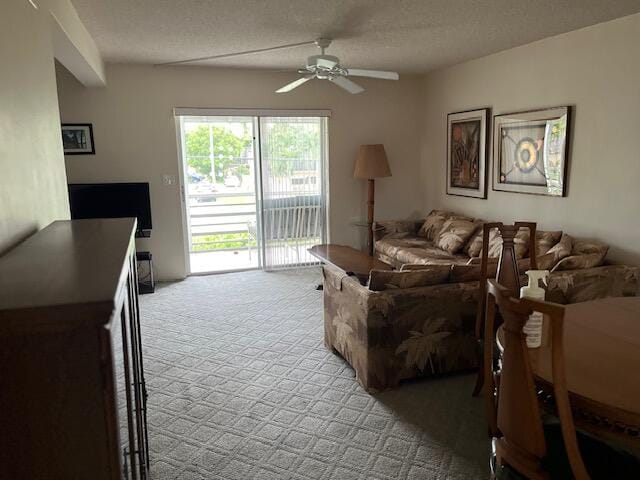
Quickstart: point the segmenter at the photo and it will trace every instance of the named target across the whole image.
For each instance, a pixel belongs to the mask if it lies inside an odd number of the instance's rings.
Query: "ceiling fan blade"
[[[391,80],[398,80],[400,75],[396,72],[386,71],[373,70],[363,69],[347,69],[347,74],[351,76],[359,76]]]
[[[313,75],[309,75],[298,79],[284,86],[277,90],[276,89],[276,93],[285,93],[289,92],[305,83],[310,80],[314,77]]]
[[[213,60],[253,54],[285,49],[314,44],[315,40],[313,41],[308,41],[289,44],[252,50],[216,55],[188,59],[154,64],[157,66],[162,66],[175,65],[200,61],[209,60]]]
[[[363,92],[365,89],[359,85],[352,81],[344,77],[341,76],[331,77],[328,79],[340,87],[346,90],[352,94],[357,94]]]

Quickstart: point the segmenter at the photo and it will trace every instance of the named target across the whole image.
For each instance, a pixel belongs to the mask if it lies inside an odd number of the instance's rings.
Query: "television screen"
[[[136,217],[138,222],[137,230],[150,230],[152,226],[149,187],[149,183],[107,183],[103,184],[68,184],[71,215],[71,219],[106,218],[113,218]]]

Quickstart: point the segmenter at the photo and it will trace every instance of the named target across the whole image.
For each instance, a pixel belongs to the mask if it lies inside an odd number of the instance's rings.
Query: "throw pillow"
[[[551,248],[557,244],[562,236],[563,231],[536,231],[536,247],[538,256],[545,255]]]
[[[451,254],[455,254],[464,246],[478,226],[471,221],[463,219],[450,219],[445,222],[437,237],[434,242],[437,247]]]
[[[574,240],[570,255],[560,260],[554,268],[554,270],[569,270],[590,268],[600,266],[603,262],[610,246],[599,242],[592,242],[581,240]]]
[[[368,288],[373,291],[380,291],[390,289],[400,289],[436,285],[447,282],[449,277],[449,273],[451,269],[451,265],[438,265],[434,266],[423,266],[423,269],[410,271],[395,271],[373,270],[370,273]]]
[[[553,266],[558,262],[557,258],[552,254],[548,253],[544,255],[539,255],[537,258],[537,270],[551,270]],[[530,257],[525,258],[517,260],[518,271],[523,274],[531,268],[530,263]]]
[[[520,227],[514,238],[514,247],[516,259],[524,258],[528,252],[529,248],[529,242],[530,232],[527,227]],[[488,256],[491,257],[499,257],[502,251],[502,237],[498,229],[495,228],[490,231],[489,239]]]
[[[563,233],[559,242],[550,249],[546,254],[552,254],[556,256],[558,260],[562,259],[566,257],[572,253],[574,238],[568,234]]]
[[[470,257],[477,257],[480,255],[482,248],[483,224],[486,223],[482,220],[476,219],[474,222],[476,226],[476,229],[465,246],[464,245],[463,252],[465,253]]]
[[[434,241],[443,225],[449,216],[449,212],[447,212],[440,210],[432,210],[421,227],[418,232],[418,236],[424,237],[428,240]]]

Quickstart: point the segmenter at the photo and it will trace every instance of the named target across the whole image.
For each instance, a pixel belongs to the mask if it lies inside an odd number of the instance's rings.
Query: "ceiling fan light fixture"
[[[319,38],[313,43],[321,49],[321,54],[309,56],[305,66],[297,71],[303,77],[292,82],[277,90],[276,93],[287,93],[301,85],[307,81],[314,78],[322,80],[328,80],[352,94],[362,93],[365,89],[348,78],[350,76],[357,76],[375,78],[389,80],[399,80],[399,75],[395,72],[361,69],[350,69],[340,65],[340,61],[338,57],[331,55],[325,55],[325,50],[331,43],[331,39]]]

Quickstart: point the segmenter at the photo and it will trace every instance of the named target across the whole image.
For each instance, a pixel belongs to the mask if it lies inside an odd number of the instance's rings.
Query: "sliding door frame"
[[[190,257],[191,235],[190,223],[188,217],[186,174],[186,162],[184,158],[184,153],[186,150],[184,143],[184,136],[183,131],[184,127],[183,116],[175,116],[176,136],[176,140],[178,155],[178,178],[181,209],[182,234],[183,238],[183,251],[185,266],[185,277],[191,275],[191,262]]]
[[[185,264],[185,276],[203,275],[234,272],[256,269],[251,268],[232,270],[192,273],[190,255],[191,234],[187,201],[186,164],[183,157],[186,150],[184,143],[184,117],[192,116],[203,117],[224,117],[228,116],[253,117],[253,138],[256,208],[256,218],[259,226],[258,231],[258,269],[263,268],[266,254],[266,247],[262,206],[263,196],[263,184],[261,146],[261,135],[260,118],[265,117],[321,117],[321,138],[322,180],[321,211],[325,227],[322,241],[327,244],[330,240],[329,201],[329,121],[331,117],[331,111],[324,109],[246,109],[174,107],[173,111],[175,120],[179,185],[183,242],[183,252]]]

